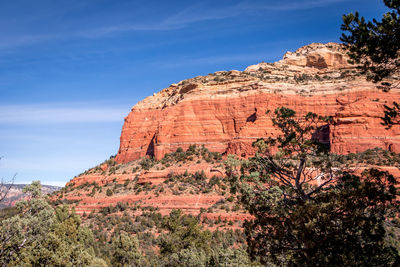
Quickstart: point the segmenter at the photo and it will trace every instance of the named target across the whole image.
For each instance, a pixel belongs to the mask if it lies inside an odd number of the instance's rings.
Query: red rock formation
[[[265,112],[283,106],[296,110],[298,115],[302,116],[308,112],[314,112],[320,115],[334,116],[335,124],[328,129],[326,138],[331,144],[332,151],[338,153],[360,152],[369,148],[378,147],[400,152],[400,127],[395,127],[386,131],[379,120],[383,113],[383,104],[389,104],[400,96],[398,89],[385,93],[376,89],[376,85],[365,81],[347,61],[347,56],[339,44],[330,43],[325,45],[321,44],[314,44],[301,48],[294,53],[288,52],[281,61],[272,64],[262,63],[248,67],[245,71],[218,72],[212,75],[190,79],[171,86],[137,104],[126,118],[122,131],[119,151],[115,161],[125,163],[147,155],[154,156],[158,159],[180,147],[185,149],[191,144],[204,145],[211,151],[234,153],[244,156],[254,153],[251,143],[258,138],[273,135],[276,131]]]
[[[216,176],[221,177],[224,173],[224,169],[222,168],[215,167],[211,164],[204,162],[198,163],[190,162],[192,163],[187,163],[180,166],[172,166],[162,169],[158,168],[158,170],[154,168],[150,170],[143,170],[136,172],[132,173],[128,168],[123,168],[116,173],[98,172],[83,174],[76,177],[66,184],[67,186],[73,184],[74,187],[79,186],[86,183],[96,183],[99,185],[104,185],[113,182],[115,178],[117,183],[121,184],[128,180],[132,180],[137,176],[137,182],[141,184],[147,183],[156,184],[162,183],[170,174],[179,175],[186,173],[190,174],[194,174],[197,172],[204,172],[205,176],[209,177]]]
[[[90,197],[91,187],[89,187],[64,193],[61,198],[72,200],[77,200],[80,202],[75,205],[75,209],[78,214],[89,213],[93,211],[98,211],[103,207],[110,206],[115,206],[119,202],[126,203],[133,207],[137,202],[142,206],[157,207],[162,215],[168,215],[172,209],[180,209],[184,212],[196,215],[199,214],[202,208],[207,210],[220,200],[225,199],[222,195],[215,192],[216,191],[205,194],[199,193],[175,195],[169,192],[165,192],[155,195],[154,191],[148,192],[135,193],[132,189],[125,189],[114,195],[110,196],[106,196],[104,189],[102,193],[97,193]],[[83,175],[75,178],[71,181],[76,186],[94,182],[103,187],[110,183],[110,185],[115,178],[117,183],[123,184],[125,180],[133,180],[135,176],[139,177],[137,183],[141,184],[148,183],[154,185],[159,184],[168,178],[168,173],[182,174],[187,170],[192,173],[203,169],[208,177],[223,173],[212,171],[216,169],[210,167],[210,164],[201,163],[197,164],[192,163],[177,167],[172,166],[162,171],[158,171],[154,169],[136,174],[124,174],[118,173],[110,175],[92,174]],[[217,209],[210,213],[205,213],[204,216],[215,219],[221,216],[222,219],[235,220],[241,220],[249,217],[247,213],[241,212],[227,212],[221,209]],[[375,167],[384,171],[388,171],[396,177],[400,177],[400,171],[398,167],[380,166],[367,166],[370,167]],[[358,175],[367,167],[365,166],[357,166],[355,171]]]
[[[132,173],[132,164],[121,165],[115,173],[92,171],[74,178],[69,182],[67,186],[74,186],[73,190],[65,192],[61,197],[55,197],[55,199],[60,198],[71,200],[80,200],[75,206],[77,214],[89,213],[110,205],[114,206],[119,202],[127,203],[131,206],[138,202],[142,206],[148,206],[157,207],[163,215],[169,214],[172,209],[180,209],[187,213],[198,214],[202,208],[207,209],[214,204],[225,197],[215,191],[205,194],[193,192],[180,193],[180,195],[173,194],[167,190],[155,195],[155,191],[137,193],[131,188],[125,188],[111,196],[107,196],[105,189],[93,195],[90,194],[92,189],[92,182],[103,188],[113,188],[115,184],[123,184],[127,179],[133,184],[138,184],[142,186],[145,184],[158,185],[166,180],[172,174],[177,175],[181,175],[185,173],[192,174],[203,171],[207,177],[217,176],[221,177],[224,171],[221,167],[217,167],[212,164],[202,161],[198,164],[198,159],[189,162],[177,164],[164,168],[159,163],[149,170],[142,170]],[[217,211],[217,215],[223,218],[246,216],[245,214],[237,213],[233,215]],[[211,217],[216,215],[210,215]]]
[[[222,174],[224,170],[203,161],[194,161],[187,163],[179,163],[167,167],[158,163],[150,171],[137,170],[138,162],[130,162],[148,155],[161,159],[166,153],[175,152],[179,146],[186,150],[192,144],[203,145],[211,151],[233,153],[242,156],[250,156],[255,152],[251,144],[257,138],[275,135],[277,131],[266,112],[281,106],[285,106],[297,111],[298,117],[310,112],[334,117],[334,124],[324,128],[319,137],[323,140],[330,143],[332,151],[338,153],[361,152],[369,148],[379,147],[400,153],[400,126],[395,126],[388,131],[382,126],[380,118],[383,114],[383,106],[399,99],[400,89],[386,93],[376,89],[376,85],[366,81],[353,67],[347,64],[347,57],[340,44],[329,44],[313,44],[285,54],[283,60],[275,63],[262,63],[248,67],[245,71],[218,72],[207,76],[194,78],[172,85],[156,94],[143,100],[133,107],[131,113],[127,116],[122,130],[120,148],[116,159],[117,163],[130,163],[117,165],[117,170],[111,171],[112,165],[102,164],[99,170],[91,171],[75,178],[69,183],[77,186],[95,182],[99,185],[103,186],[114,181],[119,184],[123,184],[125,180],[134,180],[139,184],[149,183],[153,185],[158,185],[168,178],[169,173],[183,174],[187,169],[189,173],[204,170],[207,178]],[[214,192],[207,194],[190,194],[174,195],[170,192],[165,192],[156,196],[152,193],[139,193],[127,190],[112,196],[106,196],[105,190],[91,197],[89,190],[75,190],[64,194],[64,198],[81,200],[76,209],[79,213],[88,212],[122,201],[133,204],[139,202],[144,206],[154,206],[159,208],[162,214],[168,214],[171,209],[181,208],[187,213],[199,214],[201,207],[206,209],[221,200],[221,195]],[[210,213],[207,217],[244,218],[247,214],[218,212],[214,215]],[[391,173],[398,175],[398,169],[388,167]]]

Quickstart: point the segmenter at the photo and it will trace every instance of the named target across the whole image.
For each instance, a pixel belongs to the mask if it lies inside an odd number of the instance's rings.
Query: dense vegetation
[[[254,218],[244,223],[249,254],[254,258],[259,258],[262,264],[292,265],[335,266],[349,265],[354,266],[397,266],[400,261],[400,234],[399,205],[396,179],[387,172],[369,169],[360,174],[347,166],[354,164],[354,159],[363,162],[374,150],[367,151],[361,156],[355,155],[339,156],[331,154],[327,145],[320,142],[313,134],[321,126],[330,122],[329,118],[322,118],[310,113],[303,118],[298,118],[293,110],[285,108],[278,108],[272,118],[273,124],[282,131],[280,136],[257,140],[253,145],[259,148],[259,153],[248,160],[240,160],[231,156],[227,162],[229,179],[232,185],[231,191],[236,194],[237,199]],[[382,160],[393,163],[389,153],[377,150],[387,157]],[[375,160],[369,163],[380,163]]]
[[[68,206],[60,206],[56,208],[51,207],[48,201],[41,193],[41,186],[39,182],[33,182],[31,185],[24,188],[24,192],[30,194],[30,199],[19,202],[11,212],[3,214],[4,216],[0,223],[0,261],[2,266],[100,266],[104,265],[104,261],[95,256],[93,245],[94,241],[94,237],[91,231],[87,228],[82,226],[80,218],[74,212],[70,212]]]
[[[10,208],[2,211],[2,220],[0,226],[0,255],[2,265],[7,266],[37,266],[41,265],[72,266],[220,266],[232,265],[237,266],[258,265],[251,261],[247,254],[242,230],[214,231],[206,230],[200,223],[201,217],[182,214],[181,210],[173,210],[169,216],[162,216],[156,208],[135,206],[135,208],[119,202],[115,207],[104,207],[100,212],[84,215],[85,227],[77,214],[66,205],[60,204],[53,207],[49,204],[49,200],[41,194],[39,181],[32,184],[24,189],[32,196],[29,200],[19,202],[15,208]]]
[[[121,260],[114,258],[113,240],[118,239],[121,234],[134,239],[135,243],[139,244],[140,250],[145,255],[140,257],[140,266],[223,266],[226,262],[220,259],[227,259],[239,266],[247,266],[251,263],[246,252],[243,234],[241,230],[231,231],[217,231],[213,232],[204,229],[200,223],[200,217],[194,217],[190,215],[184,215],[180,210],[173,210],[169,216],[163,216],[153,208],[147,207],[141,209],[140,216],[132,216],[129,208],[120,205],[119,207],[110,210],[109,208],[103,209],[100,213],[88,215],[88,221],[98,241],[97,245],[100,253],[110,265],[117,265]],[[123,210],[122,214],[117,214],[113,215],[108,212],[115,212]],[[139,209],[135,206],[134,210]]]

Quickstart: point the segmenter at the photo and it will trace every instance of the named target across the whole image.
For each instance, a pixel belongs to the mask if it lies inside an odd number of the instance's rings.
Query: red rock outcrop
[[[70,200],[79,200],[76,209],[78,213],[96,211],[103,207],[121,202],[137,205],[157,207],[162,214],[167,214],[173,209],[181,209],[186,213],[198,214],[201,209],[207,209],[216,205],[224,196],[215,188],[207,193],[184,191],[177,195],[170,189],[157,193],[153,191],[134,191],[132,185],[159,187],[167,188],[167,183],[163,183],[171,174],[178,175],[203,171],[208,179],[214,175],[221,176],[224,172],[221,161],[213,163],[199,157],[187,162],[158,163],[147,170],[136,160],[147,155],[160,159],[167,153],[174,152],[179,146],[186,150],[191,144],[203,145],[211,151],[236,154],[245,157],[251,155],[255,152],[251,145],[257,138],[270,136],[278,133],[266,111],[285,106],[295,110],[300,117],[309,112],[334,117],[334,123],[320,132],[320,139],[330,144],[332,151],[338,153],[362,152],[370,148],[379,147],[400,153],[400,126],[395,126],[387,131],[381,124],[384,105],[399,99],[400,91],[394,89],[387,93],[378,90],[375,84],[366,81],[353,66],[348,64],[346,53],[340,45],[332,43],[327,44],[313,44],[285,54],[283,59],[275,63],[260,63],[249,67],[244,71],[223,71],[205,76],[200,76],[174,84],[135,105],[127,117],[122,130],[120,148],[115,160],[119,164],[109,161],[71,180],[69,188],[58,198]],[[215,217],[243,219],[248,215],[238,212],[225,212],[221,207],[204,215],[211,218]],[[132,184],[110,196],[106,194],[106,188],[116,188],[123,185],[125,181]],[[398,177],[400,171],[394,166],[377,166],[382,169],[388,170]],[[105,190],[92,192],[94,185]],[[358,166],[360,171],[367,166]]]
[[[212,164],[196,158],[195,160],[184,163],[173,164],[167,168],[160,163],[158,163],[149,170],[140,170],[133,172],[131,171],[137,166],[137,162],[132,162],[128,164],[120,164],[115,172],[100,172],[92,169],[87,173],[76,177],[70,181],[66,186],[72,190],[67,190],[60,196],[55,197],[54,199],[66,199],[70,201],[80,201],[75,204],[75,209],[78,214],[89,213],[110,205],[114,206],[119,202],[127,203],[128,205],[133,206],[138,203],[143,206],[157,207],[162,215],[168,215],[172,209],[180,209],[187,213],[198,214],[201,209],[207,209],[225,197],[215,190],[205,193],[187,190],[178,194],[173,194],[167,187],[167,183],[162,183],[172,175],[178,176],[194,174],[197,172],[204,172],[204,175],[208,177],[217,176],[222,177],[224,170],[218,163]],[[228,218],[234,218],[239,217],[244,218],[246,214],[238,212],[231,214],[217,209],[216,214],[203,214],[206,216]],[[166,189],[156,194],[156,189],[148,191],[134,191],[134,185],[142,188],[147,184],[154,187],[158,186]],[[106,188],[117,188],[116,187],[123,188],[111,196],[106,195]],[[94,184],[105,190],[91,194]],[[130,185],[129,187],[124,185],[127,179]]]
[[[161,183],[168,178],[170,174],[181,175],[185,173],[194,174],[197,172],[204,172],[205,176],[209,177],[216,176],[222,177],[225,171],[222,167],[216,167],[209,163],[203,162],[199,163],[188,163],[177,166],[172,166],[162,169],[158,168],[158,169],[153,168],[149,170],[141,170],[137,172],[133,172],[128,169],[132,167],[124,166],[115,173],[100,172],[96,172],[80,175],[74,178],[69,183],[68,181],[67,186],[73,183],[73,186],[79,186],[86,183],[90,184],[92,183],[96,183],[101,186],[115,181],[120,184],[124,183],[127,180],[133,180],[136,176],[138,184],[150,183],[155,185]]]
[[[179,147],[186,149],[190,144],[203,145],[211,151],[231,153],[247,156],[255,152],[250,144],[258,138],[272,135],[277,132],[266,112],[280,106],[285,106],[295,110],[300,117],[310,111],[325,116],[332,116],[335,122],[326,132],[325,139],[330,142],[332,151],[338,153],[360,152],[370,148],[379,147],[400,153],[400,127],[396,126],[389,130],[385,130],[381,123],[384,106],[400,98],[400,90],[393,90],[388,93],[378,90],[375,84],[365,81],[364,77],[360,76],[355,68],[347,63],[347,55],[340,45],[333,43],[327,44],[312,44],[299,49],[295,52],[288,52],[281,61],[274,63],[262,63],[248,67],[245,71],[218,72],[211,75],[197,77],[174,84],[156,94],[145,99],[133,107],[123,126],[119,151],[116,158],[117,163],[125,163],[149,155],[161,160],[165,153],[173,152]]]

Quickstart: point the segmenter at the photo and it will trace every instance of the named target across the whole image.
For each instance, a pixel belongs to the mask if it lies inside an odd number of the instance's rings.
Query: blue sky
[[[243,70],[246,66],[263,61],[272,62],[280,59],[286,51],[292,51],[303,45],[313,42],[339,41],[341,18],[343,14],[357,10],[367,18],[380,17],[385,10],[381,0],[291,0],[185,1],[53,0],[21,1],[0,1],[0,157],[0,177],[9,178],[17,172],[16,183],[26,183],[39,179],[45,184],[62,185],[74,176],[117,153],[123,120],[132,106],[140,100],[180,80],[221,70]]]

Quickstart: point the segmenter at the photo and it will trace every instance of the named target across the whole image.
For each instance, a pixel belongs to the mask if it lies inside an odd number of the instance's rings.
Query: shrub
[[[106,192],[107,197],[108,196],[112,196],[113,194],[113,192],[109,187]]]
[[[139,163],[139,165],[143,168],[141,169],[148,170],[152,167],[154,166],[154,161],[151,159],[147,158],[143,158]]]

